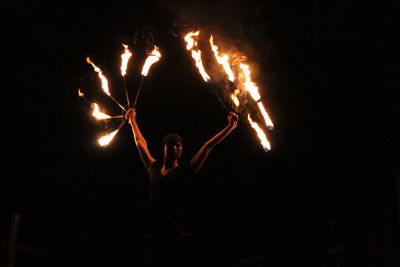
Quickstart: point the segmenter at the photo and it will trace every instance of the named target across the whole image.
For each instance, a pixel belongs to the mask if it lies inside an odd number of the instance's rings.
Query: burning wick
[[[192,38],[194,37],[192,36],[198,37],[200,32],[198,31],[196,32],[189,32],[189,33],[185,35],[184,39],[187,43],[186,48],[189,51],[191,51],[192,58],[195,60],[195,64],[199,71],[202,77],[205,82],[210,82],[211,80],[210,76],[207,74],[204,68],[201,58],[201,52],[197,47],[198,42]]]
[[[137,93],[135,99],[133,106],[135,107],[136,106],[139,95],[142,88],[144,77],[146,77],[148,74],[150,68],[154,63],[158,62],[161,57],[161,54],[156,45],[154,45],[154,49],[147,58],[142,69],[141,75],[142,75]]]
[[[100,79],[102,83],[102,88],[105,93],[120,107],[123,111],[126,111],[122,105],[116,100],[111,95],[109,91],[108,82],[106,78],[102,73],[101,69],[96,66],[90,59],[88,56],[86,60],[87,62],[87,63],[92,65],[95,71],[97,72]]]
[[[93,103],[93,109],[92,116],[98,120],[106,119],[110,119],[112,117],[106,114],[101,112],[99,107],[97,103]]]
[[[271,130],[275,127],[274,126],[272,122],[261,101],[261,97],[257,87],[255,83],[251,81],[250,70],[248,65],[240,63],[240,67],[245,77],[245,82],[244,80],[243,84],[246,90],[257,104],[263,117],[265,121],[266,126]]]
[[[127,45],[123,44],[122,44],[125,49],[123,54],[121,56],[121,74],[123,78],[123,82],[126,96],[127,101],[127,105],[130,106],[129,96],[128,93],[125,80],[126,71],[128,62],[132,54],[129,50]]]
[[[248,120],[251,126],[256,132],[259,139],[260,140],[265,152],[267,152],[271,150],[271,146],[265,134],[257,123],[252,120],[249,114],[248,115]]]
[[[110,144],[110,143],[121,128],[125,122],[125,119],[116,130],[99,138],[98,141],[99,145],[103,147],[104,147]]]
[[[223,68],[228,76],[229,79],[232,83],[235,80],[233,72],[228,62],[229,60],[229,56],[225,54],[226,55],[219,56],[218,47],[214,44],[213,39],[213,37],[212,34],[209,40],[211,47],[211,48],[218,63],[223,66]]]

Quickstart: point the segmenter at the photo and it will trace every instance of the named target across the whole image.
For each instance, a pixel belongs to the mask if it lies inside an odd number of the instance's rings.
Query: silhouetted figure
[[[135,143],[138,149],[142,160],[149,174],[150,204],[153,215],[153,222],[155,226],[156,235],[159,239],[161,257],[165,260],[171,255],[164,249],[177,245],[183,246],[188,254],[204,267],[206,259],[192,241],[193,236],[182,206],[182,199],[186,183],[199,171],[206,158],[214,147],[228,136],[229,133],[236,128],[238,121],[238,116],[231,111],[228,116],[228,124],[219,132],[204,144],[191,160],[187,162],[180,163],[179,160],[182,154],[183,144],[183,140],[179,135],[174,133],[166,135],[163,139],[163,161],[158,161],[153,158],[148,149],[147,143],[140,130],[136,120],[136,110],[132,108],[127,111],[126,118],[131,126],[134,137]]]

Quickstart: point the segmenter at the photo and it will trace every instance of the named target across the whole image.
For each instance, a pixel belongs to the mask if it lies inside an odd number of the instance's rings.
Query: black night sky
[[[4,9],[2,62],[6,70],[2,90],[3,175],[1,179],[2,211],[1,240],[7,240],[11,214],[22,214],[18,241],[21,247],[16,258],[16,267],[40,262],[40,266],[105,266],[111,262],[117,266],[136,266],[143,258],[146,228],[147,176],[134,143],[130,128],[125,124],[108,148],[100,148],[95,141],[105,130],[104,125],[92,119],[89,106],[77,93],[79,87],[89,100],[103,104],[109,114],[120,115],[121,111],[101,90],[97,75],[85,61],[88,56],[102,69],[109,80],[111,94],[125,105],[123,84],[119,71],[121,43],[129,44],[133,54],[125,80],[132,100],[135,96],[140,80],[140,71],[148,50],[154,42],[164,54],[145,80],[137,109],[138,122],[154,156],[161,158],[161,138],[168,132],[179,132],[185,140],[183,158],[190,159],[201,145],[226,125],[228,116],[211,89],[203,82],[185,48],[182,33],[198,28],[219,38],[223,47],[241,50],[255,67],[254,80],[259,85],[263,99],[275,124],[275,129],[267,133],[273,148],[268,154],[263,151],[249,125],[241,121],[235,131],[213,150],[202,169],[188,188],[186,207],[194,233],[215,258],[264,257],[275,266],[320,266],[328,248],[343,240],[347,244],[342,266],[362,266],[366,263],[390,263],[399,247],[399,226],[395,187],[399,174],[398,156],[399,93],[396,76],[399,65],[392,56],[397,38],[391,16],[394,5],[365,1],[206,1],[190,2],[175,0],[171,1],[95,3],[90,2],[45,4],[20,2]],[[41,248],[49,254],[35,253]]]

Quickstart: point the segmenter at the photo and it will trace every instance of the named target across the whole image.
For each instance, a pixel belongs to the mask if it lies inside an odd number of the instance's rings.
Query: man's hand
[[[237,114],[233,112],[230,112],[228,115],[228,124],[231,129],[231,130],[235,129],[238,123],[239,118]]]
[[[136,113],[135,108],[130,108],[127,112],[125,116],[126,120],[128,120],[129,123],[132,124],[135,122],[136,118]]]

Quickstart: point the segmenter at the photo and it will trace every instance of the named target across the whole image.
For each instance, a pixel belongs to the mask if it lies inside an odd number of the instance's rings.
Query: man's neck
[[[165,157],[163,166],[165,170],[167,170],[178,166],[178,161],[176,160],[171,160],[166,158]]]

